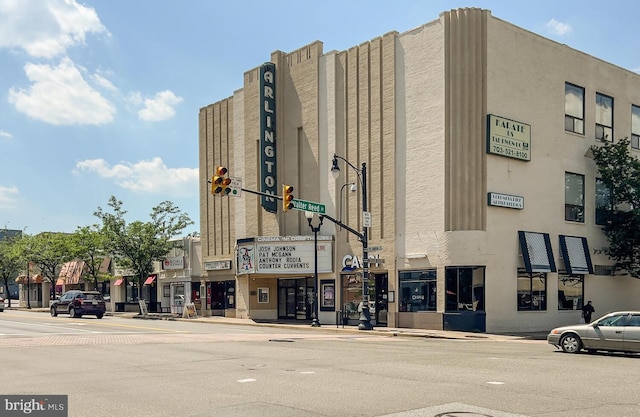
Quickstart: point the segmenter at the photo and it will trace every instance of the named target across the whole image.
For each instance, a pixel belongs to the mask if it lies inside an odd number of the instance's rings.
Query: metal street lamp
[[[345,187],[350,186],[350,191],[355,192],[357,191],[357,186],[355,182],[349,182],[351,183],[346,183],[342,185],[340,192],[340,199],[339,216],[338,221],[342,222],[343,199],[343,191]],[[339,230],[341,231],[343,227],[339,226]]]
[[[318,233],[323,223],[324,217],[319,217],[320,221],[318,225],[314,226],[312,222],[315,216],[313,212],[305,211],[305,215],[307,219],[309,225],[314,234],[314,286],[313,297],[312,316],[312,320],[311,327],[320,327],[321,325],[319,321],[318,314],[318,307],[319,303],[318,296],[319,292],[318,273],[318,254],[317,249]]]
[[[362,263],[363,267],[362,298],[362,304],[361,313],[359,319],[359,330],[372,330],[373,328],[371,321],[369,306],[369,284],[368,286],[369,274],[368,245],[368,228],[364,220],[366,212],[368,216],[367,195],[367,187],[366,164],[364,161],[359,169],[344,158],[335,154],[333,156],[331,172],[336,180],[338,178],[340,171],[338,164],[338,159],[342,160],[353,169],[356,173],[360,182],[362,190],[363,233],[360,235],[363,248],[363,258]]]

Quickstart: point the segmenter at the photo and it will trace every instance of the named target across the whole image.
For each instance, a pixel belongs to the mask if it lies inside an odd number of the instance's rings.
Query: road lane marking
[[[256,382],[256,379],[249,378],[247,379],[242,379],[237,381],[237,382],[242,383],[252,382]]]

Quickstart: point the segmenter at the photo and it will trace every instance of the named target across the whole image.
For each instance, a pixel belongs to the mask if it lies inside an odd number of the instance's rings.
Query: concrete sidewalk
[[[313,328],[307,321],[290,321],[274,320],[274,321],[231,318],[218,316],[190,318],[183,318],[176,314],[164,313],[150,313],[146,316],[136,313],[107,312],[105,316],[115,316],[134,319],[151,320],[176,320],[210,324],[228,324],[273,327],[282,327],[303,329],[320,329],[324,331],[328,331],[377,334],[386,336],[436,338],[445,339],[468,340],[520,341],[533,340],[546,340],[547,332],[525,332],[497,334],[491,333],[480,333],[456,331],[406,328],[376,327],[372,330],[359,330],[356,326],[328,324]],[[49,309],[41,308],[27,309],[23,307],[12,307],[8,310],[19,310],[44,313],[49,313]]]

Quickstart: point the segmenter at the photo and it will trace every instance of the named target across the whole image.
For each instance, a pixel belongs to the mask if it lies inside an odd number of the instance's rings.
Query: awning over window
[[[593,269],[590,256],[587,240],[586,238],[582,237],[559,235],[561,251],[567,275],[593,274]]]
[[[122,284],[124,280],[123,278],[120,278],[115,281],[114,286],[118,286]]]
[[[525,266],[526,273],[541,272],[557,272],[556,267],[551,246],[549,234],[545,233],[518,231],[519,240]]]
[[[36,274],[34,275],[30,275],[27,279],[27,276],[23,275],[18,276],[15,281],[17,282],[15,283],[26,285],[30,283],[31,284],[42,284],[43,282],[43,276],[40,274]]]
[[[155,275],[151,275],[145,280],[144,285],[150,285],[154,281],[156,277]]]

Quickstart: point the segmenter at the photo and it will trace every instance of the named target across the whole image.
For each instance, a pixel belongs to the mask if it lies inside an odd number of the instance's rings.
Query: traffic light
[[[283,209],[285,212],[290,210],[292,209],[294,205],[293,206],[294,195],[292,194],[294,190],[294,187],[289,185],[283,185],[283,195],[282,199],[283,203]]]
[[[230,187],[231,179],[225,176],[228,171],[226,167],[218,166],[216,169],[216,174],[212,177],[211,184],[211,193],[215,195],[219,194],[224,195],[228,195],[231,191]]]

